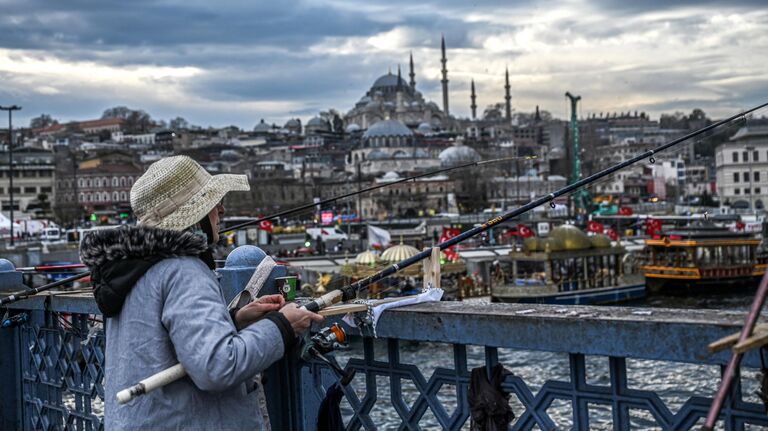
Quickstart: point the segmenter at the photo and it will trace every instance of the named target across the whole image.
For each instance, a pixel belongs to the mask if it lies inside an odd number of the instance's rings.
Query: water
[[[629,388],[656,392],[674,415],[691,396],[714,397],[719,383],[719,367],[657,361],[626,359]],[[547,380],[569,382],[568,354],[499,349],[499,361],[528,385],[534,396]],[[437,367],[453,368],[453,346],[437,343],[401,343],[401,363],[416,365],[427,381]],[[643,306],[674,308],[708,308],[748,310],[753,297],[746,293],[731,295],[706,295],[694,297],[652,297],[643,302]],[[377,402],[370,416],[377,428],[383,430],[396,430],[402,421],[391,405],[388,377],[377,377]],[[587,383],[609,387],[608,357],[586,357]],[[555,400],[547,411],[559,429],[567,430],[573,427],[571,401]],[[589,410],[591,430],[613,430],[611,407],[606,405],[590,404]],[[745,401],[760,403],[755,393],[759,386],[759,369],[742,369],[742,382]],[[661,430],[652,415],[646,410],[630,409],[631,430]],[[449,415],[456,409],[456,388],[444,386],[437,395]],[[468,369],[485,365],[484,348],[480,346],[467,346]],[[415,386],[403,379],[403,396],[409,408],[419,395]],[[337,354],[342,367],[350,357],[362,358],[362,343],[356,343],[351,350]],[[437,430],[441,427],[429,409],[419,424],[426,430]],[[352,386],[360,399],[365,395],[364,374],[354,378]],[[386,343],[378,339],[375,343],[376,360],[386,361]],[[526,408],[513,394],[510,403],[518,418]],[[352,410],[345,398],[342,402],[342,414],[347,421],[352,415]],[[746,430],[756,430],[765,428],[747,425]],[[462,429],[469,429],[469,420]]]

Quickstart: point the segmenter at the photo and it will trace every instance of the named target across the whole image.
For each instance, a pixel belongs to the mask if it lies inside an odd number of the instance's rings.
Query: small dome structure
[[[401,179],[401,178],[398,173],[397,173],[393,171],[388,171],[381,179],[385,181],[395,181]]]
[[[370,127],[366,131],[363,136],[364,139],[368,139],[378,137],[393,137],[402,136],[409,137],[413,136],[413,132],[403,123],[397,120],[384,120],[375,123]]]
[[[382,253],[381,260],[390,263],[395,263],[413,256],[420,252],[414,247],[407,245],[401,243],[389,248]]]
[[[476,162],[482,159],[481,158],[478,152],[472,148],[465,145],[456,145],[443,150],[439,155],[440,162],[442,167],[450,167],[466,163]]]
[[[357,255],[355,259],[355,264],[366,265],[373,265],[378,262],[378,258],[372,251],[368,250]]]
[[[592,243],[589,237],[582,231],[575,226],[571,225],[562,225],[552,229],[549,235],[550,238],[560,240],[566,250],[578,250],[592,248]]]
[[[352,133],[361,130],[361,127],[358,125],[354,123],[350,123],[352,124],[347,125],[345,129],[345,132],[348,133]]]

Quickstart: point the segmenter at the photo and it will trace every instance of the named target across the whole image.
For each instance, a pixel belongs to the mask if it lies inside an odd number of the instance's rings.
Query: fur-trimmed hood
[[[127,227],[94,231],[87,234],[81,242],[80,253],[80,260],[91,269],[95,297],[97,304],[104,315],[108,317],[118,314],[122,308],[125,298],[139,279],[156,263],[166,258],[182,256],[204,256],[210,253],[205,238],[188,231],[176,231],[140,226]]]

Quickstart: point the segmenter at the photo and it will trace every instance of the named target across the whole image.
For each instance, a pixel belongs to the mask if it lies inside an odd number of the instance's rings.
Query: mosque
[[[347,127],[365,129],[369,128],[379,121],[390,120],[399,121],[412,130],[418,129],[423,132],[446,130],[456,131],[456,119],[449,114],[448,94],[447,61],[444,37],[441,42],[442,62],[442,79],[443,105],[442,109],[434,102],[425,100],[421,92],[416,89],[413,55],[410,56],[409,83],[402,78],[399,65],[396,76],[390,71],[377,79],[366,93],[344,117],[344,121]]]

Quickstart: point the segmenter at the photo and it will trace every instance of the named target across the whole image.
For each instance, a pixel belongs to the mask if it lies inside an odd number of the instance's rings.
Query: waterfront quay
[[[511,373],[502,386],[513,394],[514,430],[599,429],[640,429],[691,430],[702,424],[718,382],[717,376],[729,357],[728,351],[710,355],[706,346],[710,342],[740,330],[746,313],[732,310],[698,310],[442,302],[410,306],[385,312],[376,326],[376,339],[366,335],[338,355],[346,368],[357,370],[351,385],[345,388],[342,409],[347,429],[469,429],[467,394],[471,368],[502,363]],[[9,316],[24,314],[27,318],[15,327],[0,329],[0,367],[3,384],[0,390],[0,428],[25,430],[52,429],[102,430],[104,366],[105,337],[97,323],[102,318],[90,294],[40,295],[8,306]],[[326,390],[338,378],[321,362],[303,362],[295,352],[274,365],[267,373],[266,385],[272,430],[315,430],[317,412]],[[761,366],[757,352],[751,352],[744,357],[741,383],[734,386],[721,414],[718,429],[749,430],[768,428],[768,415],[753,393],[755,370]],[[245,258],[218,269],[227,300],[244,287],[254,269]],[[19,288],[20,276],[6,264],[0,278],[2,290]],[[525,359],[537,354],[565,359],[537,362],[541,374],[527,372]],[[429,366],[419,358],[419,353],[443,355],[429,358]],[[682,373],[688,376],[682,380],[674,377]]]

